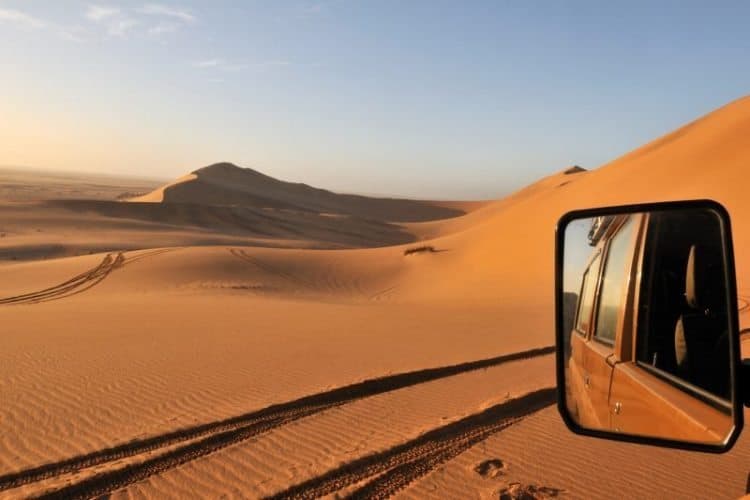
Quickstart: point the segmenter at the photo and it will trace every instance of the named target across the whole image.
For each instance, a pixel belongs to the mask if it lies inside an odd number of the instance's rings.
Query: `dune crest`
[[[745,187],[750,152],[750,96],[735,101],[596,169],[569,175],[565,170],[546,177],[501,200],[493,202],[463,217],[435,225],[423,234],[424,243],[452,251],[440,255],[440,264],[426,262],[418,280],[422,285],[418,293],[449,300],[461,297],[481,302],[512,299],[516,303],[534,302],[552,311],[554,229],[560,216],[570,210],[601,206],[684,199],[713,199],[724,205],[732,216],[739,294],[750,288],[750,224],[750,210]],[[553,315],[548,315],[545,331],[551,331]]]
[[[181,177],[166,185],[158,188],[144,195],[128,198],[122,201],[136,202],[159,203],[164,202],[164,195],[165,191],[179,184],[191,181],[197,178],[196,174],[192,173]]]

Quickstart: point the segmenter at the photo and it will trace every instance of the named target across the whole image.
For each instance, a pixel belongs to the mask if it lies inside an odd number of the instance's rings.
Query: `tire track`
[[[374,301],[378,301],[387,298],[394,293],[398,286],[393,286],[389,287],[379,291],[369,296],[369,300]]]
[[[551,386],[499,404],[481,412],[430,431],[408,442],[384,451],[368,455],[343,465],[338,468],[269,497],[274,500],[291,499],[310,499],[332,494],[344,488],[375,477],[351,494],[350,498],[387,498],[406,487],[411,483],[480,442],[521,420],[526,416],[556,403],[556,388]]]
[[[66,281],[52,287],[34,292],[4,298],[0,299],[0,305],[33,304],[68,297],[87,290],[101,282],[115,269],[123,265],[125,261],[124,253],[120,252],[115,258],[111,254],[107,254],[104,258],[97,266]]]
[[[316,290],[316,285],[305,280],[276,266],[271,265],[247,253],[246,251],[233,248],[229,250],[232,255],[239,259],[254,265],[263,271],[286,280],[290,282],[312,290]]]
[[[548,346],[486,359],[380,377],[304,397],[291,401],[270,406],[260,410],[143,439],[135,440],[108,448],[9,474],[0,477],[0,491],[38,482],[125,458],[156,451],[190,441],[195,441],[140,463],[128,465],[114,471],[104,472],[52,492],[44,498],[86,498],[106,493],[151,476],[275,428],[314,414],[364,398],[480,369],[488,368],[510,362],[547,355],[554,352],[555,346]]]
[[[138,254],[131,257],[127,256],[122,266],[126,266],[143,259],[152,257],[166,253],[168,253],[177,250],[174,248],[163,248],[161,249],[155,249],[143,252]]]
[[[32,304],[65,298],[88,290],[103,281],[112,271],[143,259],[174,250],[172,249],[158,249],[145,252],[132,257],[126,257],[125,252],[108,253],[98,265],[91,269],[75,276],[64,282],[42,290],[8,297],[0,298],[0,305]]]
[[[388,498],[420,478],[428,474],[441,465],[451,460],[457,456],[495,433],[500,431],[521,420],[521,418],[507,419],[493,426],[490,431],[472,433],[451,446],[445,446],[394,467],[383,474],[376,477],[349,495],[350,498]]]

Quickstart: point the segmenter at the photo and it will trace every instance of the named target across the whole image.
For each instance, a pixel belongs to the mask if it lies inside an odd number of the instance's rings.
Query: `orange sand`
[[[726,206],[732,218],[740,296],[750,301],[750,202],[743,185],[750,157],[750,98],[741,99],[593,171],[553,174],[502,200],[472,204],[374,199],[326,193],[223,165],[200,170],[132,201],[5,201],[0,249],[0,313],[4,340],[0,359],[0,497],[12,498],[68,488],[85,496],[112,492],[114,497],[257,497],[285,492],[302,494],[393,493],[413,498],[488,497],[525,488],[540,496],[558,491],[569,497],[737,497],[745,492],[750,444],[745,433],[731,453],[719,456],[656,449],[576,437],[565,429],[552,405],[553,361],[549,349],[472,366],[464,363],[550,346],[553,342],[553,244],[556,219],[569,209],[645,201],[711,197]],[[403,255],[414,245],[432,245],[438,252]],[[266,200],[250,178],[265,185]],[[745,308],[741,326],[750,326]]]

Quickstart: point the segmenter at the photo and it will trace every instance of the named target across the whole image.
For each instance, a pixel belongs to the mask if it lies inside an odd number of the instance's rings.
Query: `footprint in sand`
[[[500,459],[489,459],[491,460],[486,460],[478,464],[474,469],[474,471],[483,477],[488,478],[495,478],[504,475],[507,469],[507,465]]]
[[[501,490],[498,495],[499,500],[537,500],[553,498],[559,497],[563,490],[551,487],[532,485],[534,484],[526,485],[519,483],[511,483],[505,488]]]

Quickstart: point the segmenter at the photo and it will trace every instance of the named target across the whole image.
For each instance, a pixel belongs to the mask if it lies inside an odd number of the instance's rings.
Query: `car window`
[[[634,226],[633,219],[629,218],[611,239],[602,276],[597,315],[595,335],[596,339],[610,344],[614,343],[616,332],[618,315],[625,296],[623,288],[628,276],[629,266],[628,261],[632,233]]]
[[[721,246],[716,242],[720,241],[720,229],[716,220],[700,214],[680,212],[650,215],[646,237],[646,248],[642,276],[638,325],[636,359],[643,366],[647,366],[671,377],[673,381],[683,382],[728,400],[730,387],[727,307],[723,290],[726,286],[723,280]],[[703,291],[700,304],[690,305],[687,281],[691,266],[690,254],[700,249],[701,265],[713,271],[700,274],[699,284]]]
[[[597,255],[585,272],[582,281],[581,294],[579,304],[579,308],[577,312],[576,329],[580,334],[584,335],[588,333],[589,329],[593,304],[599,269],[600,257]]]

